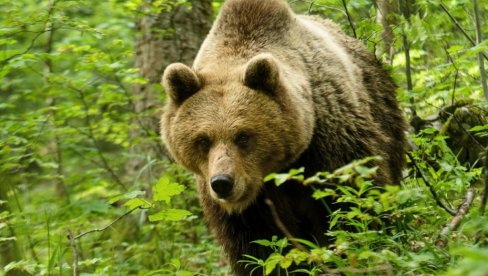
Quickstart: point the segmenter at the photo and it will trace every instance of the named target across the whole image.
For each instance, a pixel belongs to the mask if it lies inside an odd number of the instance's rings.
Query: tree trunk
[[[410,43],[404,29],[402,36],[403,45],[405,56],[405,68],[407,87],[407,92],[412,92],[413,89],[412,72],[410,56]],[[412,11],[412,7],[416,1],[408,0],[400,0],[399,7],[400,10],[409,25],[410,25],[410,18]],[[410,99],[411,125],[415,126],[420,119],[417,114],[415,106],[415,98],[413,95]]]
[[[139,68],[142,75],[148,82],[144,84],[137,84],[133,86],[133,96],[132,107],[136,117],[134,123],[137,129],[132,132],[132,140],[139,140],[132,149],[132,156],[127,165],[127,173],[131,176],[138,176],[140,180],[150,180],[151,170],[149,161],[160,159],[166,155],[159,138],[159,121],[162,104],[162,89],[160,83],[163,72],[166,66],[174,62],[180,62],[191,65],[196,54],[211,26],[212,20],[212,11],[211,0],[192,0],[190,6],[182,5],[176,5],[155,15],[146,15],[138,20],[136,27],[137,34],[136,39],[135,66]],[[153,1],[149,0],[142,3],[147,7],[151,7]]]
[[[480,73],[480,77],[484,95],[486,100],[488,100],[488,90],[487,77],[486,75],[484,61],[482,52],[481,52],[479,53],[478,54],[478,58]],[[473,7],[474,15],[475,27],[476,31],[477,45],[481,44],[483,42],[480,19],[478,6],[478,2],[477,0],[473,0]]]
[[[397,23],[398,5],[398,0],[376,0],[376,21],[382,25],[383,30],[381,34],[381,39],[383,43],[377,49],[376,54],[378,58],[386,54],[387,62],[391,65],[393,60],[394,52],[394,35],[392,27],[394,25]]]

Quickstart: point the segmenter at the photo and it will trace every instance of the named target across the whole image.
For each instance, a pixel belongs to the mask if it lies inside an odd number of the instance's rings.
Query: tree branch
[[[459,208],[454,217],[449,224],[444,227],[441,231],[440,236],[436,244],[437,248],[443,248],[447,245],[448,241],[448,237],[451,232],[457,230],[461,222],[469,211],[470,208],[475,197],[476,193],[475,189],[471,187],[467,190],[466,194],[465,199]]]
[[[22,52],[15,54],[5,59],[0,61],[0,65],[2,66],[6,65],[9,61],[15,58],[23,55],[27,53],[34,47],[37,40],[40,36],[50,30],[45,30],[43,31],[37,32],[37,33],[31,41],[30,45]]]
[[[293,245],[295,247],[300,250],[306,252],[310,252],[305,247],[297,242],[293,236],[289,231],[281,220],[274,204],[270,199],[265,199],[265,202],[269,207],[271,211],[275,224],[285,236]]]
[[[95,232],[101,232],[105,230],[110,227],[118,221],[125,217],[133,212],[138,209],[148,209],[140,206],[132,209],[121,215],[104,227],[90,230],[85,232],[83,232],[75,236],[74,236],[72,232],[69,228],[67,238],[69,239],[71,246],[73,250],[73,276],[77,276],[78,274],[78,249],[76,241],[77,240],[88,234]]]
[[[316,0],[290,0],[289,3],[292,4],[299,2],[310,4],[308,14],[311,14],[313,6],[322,7],[320,8],[332,10],[340,13],[347,17],[347,15],[343,10],[336,8],[335,7],[322,4],[316,3]]]
[[[408,152],[407,151],[407,155],[410,159],[412,163],[420,175],[425,184],[429,189],[435,200],[438,206],[442,208],[447,212],[453,216],[456,215],[456,211],[453,210],[443,203],[439,198],[435,190],[435,189],[428,180],[421,169],[416,162],[412,155]]]
[[[121,215],[107,225],[101,228],[98,228],[94,229],[81,233],[74,237],[72,238],[75,240],[79,239],[84,236],[91,233],[96,232],[101,232],[105,230],[110,227],[118,221],[125,217],[133,212],[138,209],[147,209],[140,206],[135,208],[134,208]]]
[[[72,232],[69,228],[68,230],[68,236],[67,236],[70,241],[71,246],[73,250],[73,276],[77,276],[78,274],[78,250],[75,237],[74,237]]]
[[[441,1],[440,5],[441,7],[444,11],[450,18],[455,24],[456,26],[470,42],[471,42],[472,46],[476,46],[476,43],[464,29],[461,25],[454,17],[443,3]],[[481,53],[488,61],[488,56],[485,52],[481,52]]]
[[[453,58],[452,57],[446,47],[448,46],[446,44],[446,46],[444,49],[447,56],[453,66],[455,70],[455,74],[453,86],[453,90],[451,98],[451,105],[454,105],[455,99],[456,90],[457,86],[457,83],[459,75],[459,69],[456,65]]]

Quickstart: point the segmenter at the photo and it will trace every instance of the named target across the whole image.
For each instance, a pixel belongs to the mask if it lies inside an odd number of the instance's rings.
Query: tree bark
[[[396,24],[397,20],[396,16],[398,13],[398,0],[376,0],[376,21],[382,25],[383,30],[381,34],[382,45],[377,49],[376,54],[379,58],[384,54],[386,54],[387,62],[391,65],[393,60],[394,52],[394,35],[392,26]]]
[[[161,114],[162,100],[162,89],[159,85],[165,67],[174,62],[180,62],[191,65],[196,54],[211,26],[212,20],[212,11],[211,0],[191,0],[191,6],[177,5],[163,11],[155,15],[146,15],[139,19],[136,26],[135,66],[139,68],[143,77],[147,80],[147,84],[137,84],[133,86],[133,96],[132,107],[135,114],[134,124],[137,128],[131,135],[133,140],[139,140],[131,150],[132,157],[127,164],[127,173],[131,176],[148,177],[150,170],[146,170],[148,161],[160,159],[167,156],[159,138],[159,119]],[[143,2],[143,7],[151,7],[153,0],[148,0]]]
[[[478,52],[478,58],[480,73],[480,77],[484,95],[486,100],[488,100],[488,88],[487,79],[484,62],[483,55],[481,51],[479,54]],[[477,45],[481,44],[483,41],[482,35],[481,26],[479,15],[478,2],[477,0],[473,0],[473,7],[475,24],[477,43]]]
[[[407,35],[404,30],[402,36],[403,45],[405,56],[405,68],[407,87],[407,91],[412,92],[413,89],[412,72],[410,56],[410,43],[408,39]],[[399,0],[399,8],[401,12],[405,18],[408,24],[410,24],[410,18],[413,5],[415,1],[409,0]],[[410,99],[410,110],[412,118],[410,124],[415,126],[415,122],[420,119],[419,118],[416,112],[415,103],[415,98],[412,96]]]

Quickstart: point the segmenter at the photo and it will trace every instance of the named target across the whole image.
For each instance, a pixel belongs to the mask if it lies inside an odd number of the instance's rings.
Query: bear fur
[[[354,160],[370,156],[380,156],[384,159],[375,163],[378,168],[375,181],[378,185],[399,183],[404,159],[406,125],[395,98],[395,85],[380,63],[357,41],[345,35],[334,23],[317,17],[295,15],[284,0],[227,0],[198,54],[192,68],[179,63],[172,64],[165,69],[162,82],[168,97],[166,108],[162,118],[162,139],[173,158],[195,175],[204,216],[211,230],[227,254],[236,275],[249,275],[250,270],[239,262],[245,253],[265,260],[270,253],[268,249],[251,242],[260,239],[271,239],[272,235],[283,236],[282,230],[275,225],[273,215],[265,200],[271,199],[281,221],[292,236],[324,244],[328,242],[324,234],[328,226],[328,212],[322,203],[311,198],[312,189],[298,183],[288,182],[278,187],[271,183],[263,183],[263,178],[273,172],[285,172],[292,168],[304,167],[307,176],[320,171],[332,171]]]

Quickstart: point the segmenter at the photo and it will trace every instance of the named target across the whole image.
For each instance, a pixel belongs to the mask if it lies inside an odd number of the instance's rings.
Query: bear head
[[[313,112],[311,96],[305,96],[294,86],[289,84],[283,74],[279,62],[271,54],[263,53],[255,56],[248,61],[237,67],[235,75],[220,71],[215,71],[209,75],[227,76],[219,78],[211,77],[206,73],[194,70],[181,63],[173,63],[165,69],[162,82],[168,96],[166,109],[163,115],[161,123],[162,138],[167,148],[175,160],[196,175],[202,200],[210,200],[217,203],[230,213],[240,212],[250,205],[258,196],[263,185],[263,179],[267,174],[288,168],[307,148],[313,135]]]

